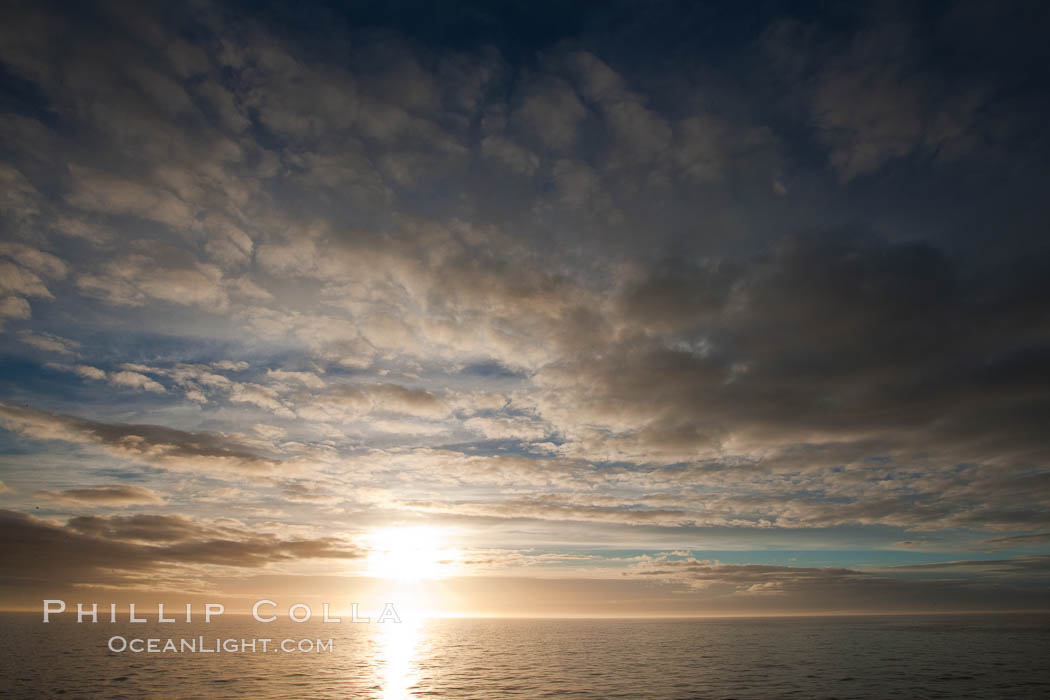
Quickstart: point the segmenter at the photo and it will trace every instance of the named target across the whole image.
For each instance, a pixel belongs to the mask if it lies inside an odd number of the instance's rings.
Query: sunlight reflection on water
[[[380,679],[382,691],[381,700],[401,700],[409,696],[409,692],[419,680],[419,655],[422,638],[422,622],[417,618],[404,620],[401,624],[385,624],[376,635],[375,640],[379,647],[379,652],[375,658],[377,665],[376,672]]]
[[[377,620],[372,638],[374,652],[371,657],[372,670],[380,690],[378,700],[400,700],[411,696],[413,690],[420,681],[420,662],[425,650],[427,617],[423,611],[430,610],[431,596],[425,581],[404,578],[393,583],[385,597],[392,607],[397,619],[382,621],[382,614]]]

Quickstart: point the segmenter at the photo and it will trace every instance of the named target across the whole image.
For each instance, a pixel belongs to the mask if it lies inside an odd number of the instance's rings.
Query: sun
[[[446,545],[447,533],[444,529],[432,526],[398,526],[374,530],[365,537],[369,552],[366,562],[368,574],[380,578],[398,581],[419,581],[439,579],[455,573],[460,555],[459,551]]]

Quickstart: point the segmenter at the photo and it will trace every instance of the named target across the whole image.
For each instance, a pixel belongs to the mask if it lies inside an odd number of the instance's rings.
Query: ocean
[[[435,619],[416,626],[280,621],[264,625],[245,617],[229,615],[211,624],[104,623],[79,625],[67,614],[45,626],[38,613],[0,615],[0,696],[7,698],[67,697],[142,698],[479,698],[839,698],[1050,698],[1050,615],[996,615],[644,620]],[[109,650],[136,639],[144,650],[153,638],[157,653]],[[256,640],[256,652],[241,649],[242,640]],[[160,651],[169,639],[185,651]],[[293,640],[286,651],[276,648],[285,639]],[[264,653],[259,639],[271,639]]]

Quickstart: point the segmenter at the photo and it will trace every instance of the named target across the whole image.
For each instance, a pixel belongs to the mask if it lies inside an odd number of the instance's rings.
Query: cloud
[[[211,363],[211,366],[217,369],[227,371],[242,371],[247,370],[250,366],[249,362],[243,361],[222,360],[224,361],[220,361]]]
[[[50,362],[45,366],[60,371],[73,373],[84,379],[94,381],[106,379],[108,375],[105,371],[90,365],[79,364],[75,365],[71,365],[55,362]]]
[[[736,123],[713,114],[700,114],[682,119],[674,125],[675,135],[672,158],[686,179],[698,182],[716,182],[724,180],[733,173],[749,166],[762,167],[761,155],[773,152],[777,140],[767,127]]]
[[[907,567],[885,567],[863,571],[839,567],[799,567],[759,564],[733,564],[692,558],[672,559],[660,556],[648,558],[630,567],[624,576],[653,578],[683,585],[726,603],[746,601],[755,609],[864,610],[964,609],[983,605],[985,609],[999,609],[1005,591],[1033,607],[1038,607],[1046,592],[1047,557],[1024,557],[996,562],[955,562]],[[946,579],[940,572],[953,574]]]
[[[667,527],[675,527],[695,523],[695,517],[685,512],[676,510],[643,508],[632,509],[616,507],[590,506],[577,506],[551,502],[543,497],[522,499],[514,499],[498,502],[457,502],[403,501],[400,507],[419,512],[487,518],[547,520],[573,522],[597,522],[636,525],[653,525]]]
[[[853,522],[946,527],[1000,526],[1045,522],[1048,511],[1020,491],[1046,489],[1044,470],[1021,476],[1046,458],[1044,439],[1035,422],[1015,413],[1024,405],[1038,415],[1042,402],[1031,391],[1044,383],[1037,367],[1046,350],[1028,309],[1048,291],[1025,271],[1019,285],[998,269],[971,280],[942,252],[926,244],[891,244],[875,236],[843,231],[784,238],[764,257],[751,261],[730,260],[659,270],[626,288],[611,324],[623,334],[612,343],[597,335],[565,361],[542,368],[534,379],[547,393],[533,395],[535,412],[568,439],[560,451],[566,457],[654,464],[693,463],[697,484],[719,472],[814,475],[813,489],[850,502],[784,497],[767,500],[770,518],[786,525]],[[873,455],[889,459],[882,487],[895,486],[894,494],[861,491],[880,480]],[[998,329],[993,352],[977,329],[994,322]],[[975,463],[973,470],[959,471],[956,464]]]
[[[531,175],[538,169],[540,161],[538,156],[509,139],[496,135],[490,135],[483,138],[481,145],[483,155],[502,163],[514,171],[524,175]]]
[[[66,200],[72,205],[81,209],[115,215],[131,215],[165,224],[177,228],[189,228],[195,223],[191,212],[184,202],[173,193],[157,188],[74,165],[70,168],[76,185]]]
[[[16,589],[64,586],[71,581],[86,585],[115,586],[144,583],[148,574],[156,585],[169,578],[187,574],[171,567],[202,565],[242,568],[259,568],[278,563],[308,559],[354,559],[364,555],[361,550],[337,538],[287,539],[265,532],[255,532],[242,528],[202,524],[180,516],[83,516],[70,519],[64,526],[14,511],[2,510],[0,514],[0,560],[4,574],[0,578],[7,589]]]
[[[6,163],[0,166],[0,184],[2,184],[2,195],[0,195],[0,211],[14,215],[16,218],[23,219],[35,214],[39,211],[37,201],[39,197],[39,193],[20,171]]]
[[[234,402],[252,404],[283,416],[292,417],[293,414],[278,397],[277,391],[269,387],[247,383],[234,383],[230,385],[229,399]]]
[[[51,352],[64,355],[76,355],[80,343],[50,333],[25,330],[19,332],[18,337],[21,342],[47,352]]]
[[[82,274],[75,281],[82,292],[116,305],[129,306],[141,306],[152,300],[186,306],[194,305],[209,310],[223,310],[229,302],[228,289],[223,285],[222,272],[217,266],[194,261],[181,252],[171,254],[162,263],[152,255],[134,254],[111,260],[104,264],[100,274]]]
[[[286,388],[279,382],[277,388],[256,383],[235,381],[216,371],[242,372],[248,368],[248,364],[243,362],[221,361],[209,365],[178,363],[171,367],[159,367],[127,362],[122,365],[124,378],[120,383],[157,392],[166,391],[163,386],[145,375],[168,377],[182,390],[187,398],[198,403],[207,403],[209,397],[219,393],[231,402],[254,405],[284,417],[290,417],[294,415],[282,399],[278,388]],[[268,375],[269,379],[288,379],[279,375]]]
[[[89,365],[76,365],[72,367],[72,371],[85,379],[96,380],[101,380],[106,378],[106,374],[105,371]]]
[[[1033,574],[1043,577],[1050,577],[1050,556],[1020,556],[1009,559],[991,560],[965,560],[891,566],[886,569],[903,572],[952,572],[965,571],[989,576],[1008,577]]]
[[[0,167],[0,317],[13,326],[2,423],[29,440],[52,440],[181,474],[209,508],[264,509],[281,499],[296,517],[332,519],[347,502],[349,518],[473,519],[496,531],[593,532],[644,542],[719,527],[748,543],[864,536],[886,547],[1032,550],[1050,525],[1046,308],[1050,302],[1042,233],[1046,118],[1030,79],[1040,26],[983,12],[846,11],[836,26],[776,16],[766,28],[700,13],[719,46],[694,41],[697,17],[655,9],[638,23],[588,9],[579,35],[449,44],[301,16],[303,31],[285,32],[265,8],[237,20],[195,5],[163,14],[84,9],[73,24],[56,8],[6,10],[0,58],[20,90],[15,113],[0,116],[9,163]],[[65,526],[79,535],[142,545],[150,528],[198,547],[179,556],[265,555],[267,542],[175,521],[110,519]],[[765,571],[696,563],[692,578],[755,593],[804,585],[853,586],[867,572]],[[261,494],[214,490],[202,479],[255,477]],[[62,362],[43,365],[69,374],[33,373],[38,350]],[[42,462],[63,446],[26,442]],[[28,410],[27,405],[61,407],[92,419]],[[77,490],[48,492],[68,503]],[[154,418],[127,413],[145,404]]]
[[[0,260],[0,292],[18,297],[39,297],[47,299],[54,298],[42,279],[34,273],[9,262]]]
[[[68,264],[56,256],[25,244],[13,242],[0,243],[0,256],[6,257],[14,261],[23,267],[43,276],[60,279],[66,276],[69,270]]]
[[[284,467],[293,468],[291,464],[260,455],[239,442],[234,438],[213,433],[194,433],[153,425],[112,424],[0,404],[0,425],[21,435],[42,440],[58,440],[76,444],[96,445],[124,459],[144,462],[168,469],[210,472],[220,475],[231,473],[266,473]]]
[[[519,488],[540,488],[545,491],[551,486],[566,489],[586,489],[603,481],[601,475],[595,473],[587,463],[578,461],[547,459],[515,454],[474,454],[451,449],[420,447],[411,448],[396,447],[389,449],[376,449],[354,456],[355,467],[363,472],[378,474],[394,474],[422,483],[431,482],[435,485],[452,486],[471,486],[494,485]],[[452,507],[452,504],[428,504],[428,507]],[[497,509],[500,504],[478,504],[482,507],[490,505]],[[558,498],[553,494],[547,494],[546,499]]]
[[[31,314],[31,308],[28,301],[20,297],[14,296],[0,297],[0,319],[15,319],[22,320],[30,318]]]
[[[307,503],[336,503],[342,500],[343,496],[337,493],[332,493],[330,489],[307,482],[290,480],[283,480],[279,484],[285,499],[292,502]]]
[[[130,541],[148,543],[162,543],[191,540],[203,537],[214,537],[225,533],[220,530],[198,523],[184,516],[167,515],[136,514],[127,516],[79,516],[68,519],[66,527],[79,533],[112,541]]]
[[[765,29],[764,46],[777,69],[812,87],[807,91],[808,105],[817,136],[828,148],[828,160],[843,182],[875,171],[894,160],[920,153],[951,161],[981,146],[980,134],[985,128],[981,114],[993,92],[984,75],[966,75],[964,80],[924,58],[919,28],[903,16],[896,21],[883,21],[858,29],[846,42],[839,36],[829,37],[822,27],[804,25],[793,19],[784,19]]]
[[[580,123],[588,113],[575,92],[567,82],[557,76],[537,76],[523,92],[521,102],[513,112],[512,119],[521,123],[531,136],[547,147],[553,149],[566,149],[575,143]]]
[[[138,389],[158,393],[165,393],[166,389],[162,385],[146,376],[137,372],[124,370],[109,375],[109,381],[113,384],[119,386]]]
[[[164,499],[156,492],[143,487],[124,485],[105,485],[98,486],[68,489],[61,491],[39,491],[38,493],[53,499],[77,503],[107,505],[132,505],[162,503]]]
[[[266,377],[277,381],[296,382],[313,389],[323,389],[326,385],[323,379],[313,372],[277,370],[268,369],[266,373]]]
[[[797,588],[812,586],[862,584],[874,580],[872,574],[836,567],[799,567],[753,564],[726,564],[715,561],[690,559],[646,561],[636,565],[631,573],[635,575],[661,577],[687,582],[690,586],[702,589],[718,584],[733,587],[739,592],[758,594],[782,591],[786,588]]]
[[[507,439],[540,440],[550,435],[550,428],[542,423],[531,419],[518,417],[473,417],[464,421],[463,426],[468,429],[479,433],[489,439]]]
[[[358,417],[375,412],[386,412],[422,418],[439,419],[449,414],[449,408],[440,398],[422,389],[413,389],[394,384],[381,383],[368,385],[354,385],[346,384],[332,387],[323,394],[314,395],[309,403],[299,409],[299,415],[305,418],[330,421]]]
[[[1034,533],[1030,534],[1016,535],[984,539],[978,542],[977,545],[990,550],[1020,548],[1032,546],[1039,546],[1044,544],[1050,542],[1050,533]]]

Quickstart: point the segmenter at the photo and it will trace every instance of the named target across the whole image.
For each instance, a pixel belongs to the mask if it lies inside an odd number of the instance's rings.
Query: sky
[[[41,597],[93,601],[351,601],[372,596],[409,568],[426,580],[434,613],[490,615],[692,615],[1050,609],[1050,249],[1048,245],[1050,11],[1043,2],[872,3],[512,2],[214,3],[3,3],[0,49],[0,608],[39,608]]]

